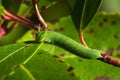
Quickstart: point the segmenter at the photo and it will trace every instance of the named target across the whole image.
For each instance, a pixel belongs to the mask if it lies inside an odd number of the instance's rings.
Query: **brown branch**
[[[7,33],[5,34],[7,34],[13,30],[19,23],[18,22],[14,22],[10,27],[9,29],[8,27]]]
[[[37,25],[28,19],[25,18],[12,13],[7,10],[5,10],[5,16],[3,16],[5,19],[17,21],[22,23],[30,27],[31,28],[35,29],[36,31],[37,29]]]
[[[7,34],[13,30],[19,23],[15,21],[10,27],[10,28],[7,29],[7,33],[5,34]],[[22,14],[22,17],[24,17],[28,14],[32,7],[31,7],[26,11],[24,12],[26,13]]]
[[[38,19],[41,24],[41,28],[44,30],[48,29],[46,22],[45,22],[40,13],[37,5],[37,0],[32,0],[32,1],[34,8],[36,14]]]
[[[0,27],[0,39],[6,34],[6,30],[5,29]]]
[[[82,44],[86,47],[88,47],[85,41],[83,36],[83,32],[80,32],[79,37]]]
[[[2,38],[7,32],[7,26],[9,21],[8,20],[4,20],[2,24],[0,26],[0,38]]]
[[[102,52],[101,56],[103,57],[97,59],[106,63],[111,64],[115,66],[120,67],[120,60],[111,56],[110,56],[106,54],[103,54]]]

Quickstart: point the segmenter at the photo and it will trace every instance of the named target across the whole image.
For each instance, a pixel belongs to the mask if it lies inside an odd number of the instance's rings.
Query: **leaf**
[[[79,75],[79,79],[82,80],[100,80],[98,79],[103,80],[117,80],[120,78],[119,74],[120,76],[120,71],[119,73],[120,68],[118,67],[113,66],[109,64],[107,64],[103,62],[96,60],[91,60],[81,59],[77,57],[72,57],[74,58],[67,57],[69,58],[65,58],[65,61],[72,66],[73,66],[73,67],[78,75]]]
[[[6,80],[11,80],[16,79],[17,80],[21,79],[26,80],[35,80],[35,79],[31,74],[26,68],[26,67],[21,64],[19,65],[21,66],[16,69],[14,74],[9,77],[8,76]],[[19,77],[19,75],[20,75],[20,76]]]
[[[25,26],[20,24],[21,25],[15,26],[17,27],[13,30],[11,32],[0,39],[0,45],[5,45],[14,43],[26,33],[28,29],[29,28]]]
[[[72,20],[71,20],[70,16],[66,16],[68,17],[59,18],[61,19],[52,20],[52,21],[48,23],[48,27],[49,25],[50,27],[51,28],[55,31],[63,34],[73,39],[74,39],[74,40],[79,42],[79,38],[76,30],[73,23],[72,24]],[[74,34],[73,35],[73,33],[74,33]]]
[[[101,13],[97,15],[96,16],[93,20],[85,30],[84,33],[85,39],[88,45],[92,48],[93,48],[105,51],[108,54],[115,57],[120,58],[120,52],[119,48],[120,42],[120,34],[119,36],[120,32],[119,28],[120,23],[119,25],[120,18],[120,14],[113,14]],[[114,80],[118,80],[120,77],[119,75],[120,73],[119,71],[120,69],[119,67],[117,67],[107,64],[106,63],[95,60],[89,60],[73,58],[68,58],[70,59],[66,59],[69,64],[73,65],[78,72],[79,76],[83,76],[79,78],[82,80],[92,80],[103,79]],[[87,77],[82,77],[85,75]]]
[[[17,0],[19,1],[13,0],[2,0],[2,4],[4,7],[6,9],[12,12],[16,13],[19,9],[20,6],[22,2],[22,0]]]
[[[38,7],[40,12],[41,10],[41,14],[43,18],[44,18],[46,22],[49,22],[53,20],[60,19],[60,18],[68,16],[70,14],[66,0],[42,0],[38,2]],[[35,15],[31,17],[32,20],[38,22],[37,18]]]
[[[19,66],[19,64],[23,63],[27,58],[31,56],[31,55],[36,49],[38,45],[34,44],[30,45],[32,44],[18,43],[17,44],[13,44],[6,46],[0,47],[0,79],[4,77],[5,76],[7,76]]]
[[[119,57],[119,54],[120,50],[119,52],[120,40],[119,42],[120,38],[120,34],[119,36],[120,33],[119,28],[120,14],[114,14],[100,13],[100,14],[96,16],[96,17],[92,22],[85,30],[85,31],[84,35],[87,43],[90,47],[95,48],[102,50],[104,50],[110,55],[116,56]]]
[[[120,71],[119,73],[120,68],[105,63],[97,60],[89,60],[83,59],[74,55],[73,55],[66,51],[60,48],[53,45],[43,45],[45,46],[41,48],[40,52],[35,55],[27,64],[23,65],[24,68],[28,70],[33,77],[37,80],[61,80],[95,80],[99,79],[118,80],[120,77]],[[115,47],[115,51],[118,51],[114,56],[120,57],[119,56],[119,45],[118,47],[120,37],[119,35],[119,23],[120,19],[119,14],[114,15],[100,14],[101,15],[97,15],[95,18],[85,30],[85,38],[87,42],[90,47],[103,50],[111,47]],[[19,67],[19,65],[22,65],[22,62],[31,54],[32,54],[38,45],[39,44],[31,44],[30,46],[26,47],[22,50],[16,53],[12,57],[7,59],[8,60],[4,62],[4,65],[2,64],[0,64],[0,78],[2,72],[2,77],[6,77],[9,80],[17,79],[15,80],[23,79],[21,80],[28,79],[32,80],[31,79],[29,76],[29,75],[23,68]],[[71,17],[65,17],[60,19],[55,23],[54,21],[50,23],[49,22],[49,26],[53,28],[54,30],[62,33],[72,38],[77,41],[79,41],[76,30],[70,18]],[[9,54],[17,49],[21,47],[23,47],[27,44],[22,43],[16,44],[9,45],[8,44],[9,48],[6,48],[7,46],[0,47],[0,52],[0,56],[4,56],[2,54],[7,55],[5,54]],[[8,73],[14,70],[15,72],[8,76],[7,73],[10,74]],[[116,37],[115,35],[113,39],[113,33],[114,34],[118,33]],[[92,28],[94,28],[92,33],[91,27]],[[68,27],[69,25],[69,29]],[[71,29],[71,33],[70,31]],[[4,70],[3,69],[4,66]]]
[[[38,55],[36,55],[32,58],[30,62],[28,62],[25,66],[27,69],[32,75],[36,80],[41,80],[39,79],[44,80],[49,80],[47,79],[52,80],[62,80],[60,79],[67,80],[78,80],[80,79],[76,76],[71,76],[69,72],[66,70],[70,67],[65,63],[60,62],[60,60],[56,58],[52,55],[43,51],[42,50],[39,54],[38,52]],[[20,74],[20,70],[19,73],[17,70],[16,74],[12,75],[11,77],[18,79],[22,77],[17,74]],[[23,78],[26,76],[22,74]]]
[[[68,0],[69,7],[70,9],[71,15],[73,22],[74,23],[76,28],[78,31],[78,32],[83,30],[81,29],[84,29],[90,22],[96,13],[100,5],[102,0],[95,0],[93,3],[93,0]]]
[[[39,0],[41,1],[37,0],[39,1],[37,3],[39,7],[48,6],[54,5],[54,3],[55,3],[60,0]]]
[[[40,79],[44,80],[48,80],[50,78],[52,80],[62,80],[60,79],[67,80],[78,80],[78,76],[76,75],[72,76],[70,72],[68,72],[68,69],[69,67],[67,63],[61,62],[61,61],[58,57],[58,59],[52,55],[42,50],[40,50],[40,52],[33,56],[32,59],[25,64],[23,64],[24,60],[25,62],[27,58],[31,56],[31,54],[35,51],[39,44],[30,44],[20,43],[16,43],[18,44],[14,44],[6,46],[0,47],[0,61],[2,60],[2,62],[0,62],[0,75],[0,79],[5,80],[13,80],[13,79],[17,80],[22,79],[22,80],[27,79],[33,80],[33,78],[37,80],[41,80]],[[12,55],[10,56],[5,59],[4,58],[9,55]]]
[[[0,1],[0,15],[4,15],[4,8],[1,3],[1,0]]]
[[[69,15],[69,10],[67,4],[68,3],[64,0],[60,0],[58,1],[53,5],[51,5],[51,6],[47,8],[47,7],[46,5],[46,9],[42,9],[41,11],[41,15],[42,14],[44,19],[47,21],[49,21],[61,18]],[[53,16],[53,14],[54,14],[54,15]]]
[[[86,40],[88,45],[92,48],[103,50],[107,51],[108,53],[115,52],[113,55],[114,56],[120,57],[119,55],[120,53],[119,48],[120,40],[119,42],[120,37],[119,35],[120,31],[119,28],[120,14],[116,14],[112,15],[108,14],[98,14],[100,15],[96,15],[96,16],[93,20],[85,30],[84,32],[85,40]],[[51,47],[47,47],[48,45],[45,46],[45,49],[43,50],[49,51],[52,53],[50,54],[55,54],[68,64],[73,67],[73,75],[75,70],[75,74],[77,74],[80,80],[92,80],[103,79],[114,80],[118,80],[120,78],[119,73],[120,75],[119,69],[120,71],[120,68],[105,63],[97,60],[90,60],[82,59],[79,57],[72,55],[68,52],[58,47],[53,46]],[[49,22],[49,26],[53,28],[54,30],[66,35],[77,41],[79,41],[77,34],[77,33],[71,20],[70,17],[67,17],[51,22],[51,25]],[[117,38],[118,39],[113,39],[113,37]],[[68,27],[69,25],[69,29]],[[117,35],[114,35],[115,34]],[[114,49],[111,49],[112,48]]]
[[[28,30],[29,29],[28,26],[17,23],[17,24],[13,30],[9,32],[11,33],[7,34],[0,39],[0,45],[4,45],[13,43],[17,41],[17,40],[23,36],[24,36],[24,35]],[[24,4],[21,4],[19,9],[17,13],[17,14],[21,16],[25,16],[28,15],[31,9],[31,7]],[[9,29],[11,26],[15,26],[13,25],[14,23],[13,22],[9,22],[7,26]],[[32,34],[32,32],[30,33]],[[30,35],[32,36],[34,35]],[[14,38],[13,39],[13,37],[14,37]]]
[[[4,16],[4,8],[1,3],[1,0],[0,1],[0,17],[1,16]],[[2,24],[3,20],[1,17],[0,18],[0,24]]]

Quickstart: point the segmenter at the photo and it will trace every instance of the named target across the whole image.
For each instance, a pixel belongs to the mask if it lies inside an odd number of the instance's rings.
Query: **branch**
[[[9,21],[8,20],[4,20],[2,24],[0,26],[0,38],[2,38],[6,33],[7,35],[7,26]]]
[[[41,24],[41,28],[44,30],[47,30],[48,28],[46,23],[42,17],[39,11],[37,4],[37,0],[32,0],[32,1],[34,8],[36,14],[38,19]]]
[[[79,35],[80,40],[82,44],[86,47],[88,47],[88,46],[85,41],[83,36],[83,32],[81,31]]]
[[[7,10],[5,10],[5,16],[2,17],[7,20],[12,20],[17,21],[26,25],[29,26],[29,27],[34,29],[37,30],[37,25],[33,22],[30,20],[25,18],[12,13]]]
[[[111,64],[115,66],[120,67],[120,60],[111,56],[110,56],[106,54],[101,53],[101,56],[103,57],[97,59],[106,63]]]

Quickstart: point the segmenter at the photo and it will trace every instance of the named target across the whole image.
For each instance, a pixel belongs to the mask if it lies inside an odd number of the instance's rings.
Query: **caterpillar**
[[[36,41],[43,41],[50,44],[53,44],[62,48],[66,50],[75,55],[79,56],[83,58],[90,59],[100,58],[101,56],[101,51],[94,49],[93,49],[86,47],[79,43],[64,35],[57,32],[49,31],[41,31],[39,32],[38,32],[36,37]]]

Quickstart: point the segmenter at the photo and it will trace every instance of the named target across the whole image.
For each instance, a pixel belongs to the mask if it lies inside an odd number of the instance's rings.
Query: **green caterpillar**
[[[50,31],[42,31],[38,32],[38,33],[36,37],[36,41],[44,41],[44,42],[56,45],[72,53],[76,55],[84,58],[91,59],[100,58],[101,56],[100,52],[101,53],[99,50],[97,50],[89,48],[86,47],[81,44],[76,42],[70,38],[69,38],[66,36],[56,32]]]

